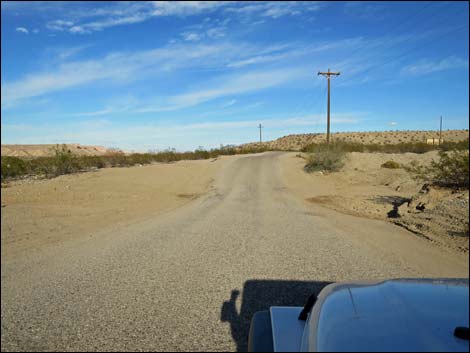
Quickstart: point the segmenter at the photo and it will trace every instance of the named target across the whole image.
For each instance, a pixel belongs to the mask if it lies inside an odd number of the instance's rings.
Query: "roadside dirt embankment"
[[[295,192],[309,202],[330,208],[343,213],[357,216],[390,221],[428,240],[437,246],[451,251],[469,253],[469,214],[469,190],[456,190],[434,187],[414,179],[411,173],[402,168],[390,169],[380,167],[384,162],[392,160],[402,165],[408,165],[414,161],[422,165],[427,165],[438,157],[437,151],[433,151],[423,154],[406,153],[400,154],[364,153],[354,152],[347,154],[345,165],[339,172],[328,173],[316,172],[309,174],[303,171],[305,160],[294,153],[284,155],[285,172]]]

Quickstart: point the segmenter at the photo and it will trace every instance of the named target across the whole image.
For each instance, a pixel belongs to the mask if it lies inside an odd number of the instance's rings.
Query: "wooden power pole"
[[[440,124],[439,139],[439,147],[442,142],[442,116],[440,116]]]
[[[339,76],[341,72],[331,72],[329,68],[327,72],[318,72],[318,75],[321,75],[327,77],[328,83],[328,93],[327,112],[327,144],[329,144],[330,140],[330,76]]]
[[[260,145],[262,142],[262,134],[261,129],[263,128],[261,124],[261,122],[258,127],[260,131],[259,130],[260,141]]]

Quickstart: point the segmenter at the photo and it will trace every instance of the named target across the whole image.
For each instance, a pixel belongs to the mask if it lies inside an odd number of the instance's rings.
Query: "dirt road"
[[[285,168],[287,155],[279,153],[234,157],[222,163],[209,192],[205,195],[169,213],[130,224],[111,227],[92,237],[53,243],[26,256],[2,258],[1,283],[2,350],[134,350],[245,350],[249,320],[253,312],[274,304],[301,305],[311,291],[317,291],[330,281],[400,277],[468,277],[468,256],[443,252],[399,227],[380,221],[363,219],[337,213],[306,202],[298,192],[301,179]]]

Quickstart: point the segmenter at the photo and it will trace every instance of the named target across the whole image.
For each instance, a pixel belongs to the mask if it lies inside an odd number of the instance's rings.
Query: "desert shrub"
[[[447,153],[442,151],[439,154],[441,158],[437,161],[432,161],[428,171],[432,178],[433,183],[443,186],[452,187],[460,187],[469,188],[469,152],[468,151],[452,151]]]
[[[55,174],[55,166],[53,157],[38,157],[40,158],[35,158],[28,161],[30,172],[31,174],[43,176],[54,176]]]
[[[80,169],[85,169],[96,168],[101,169],[99,168],[104,168],[106,165],[104,158],[101,156],[81,156],[80,158],[79,156],[79,161]]]
[[[417,142],[413,143],[407,142],[403,142],[396,144],[386,144],[379,147],[379,151],[385,153],[404,153],[408,152],[421,154],[436,149],[436,147],[432,145],[429,145],[423,142]]]
[[[412,173],[415,178],[432,183],[436,185],[454,188],[469,188],[469,154],[468,150],[462,151],[455,150],[450,152],[442,151],[439,152],[439,160],[431,162],[430,166],[424,166],[420,165],[415,161],[409,165],[405,166],[405,168],[408,172]]]
[[[398,169],[402,166],[400,164],[392,160],[388,160],[390,161],[387,161],[380,166],[383,168],[394,169]]]
[[[465,140],[456,142],[452,142],[444,141],[439,147],[440,149],[444,151],[459,150],[468,150],[469,148],[469,139],[467,139]]]
[[[127,155],[121,151],[116,149],[105,155],[99,156],[80,156],[73,153],[68,149],[66,145],[56,145],[53,149],[54,156],[50,157],[39,157],[30,159],[4,156],[1,157],[1,180],[21,177],[29,174],[50,177],[96,168],[133,166],[137,164],[147,164],[155,162],[169,163],[182,160],[193,160],[214,158],[220,155],[228,155],[264,152],[270,150],[266,145],[258,146],[241,147],[231,146],[223,146],[219,149],[204,150],[203,148],[188,152],[178,152],[174,149],[168,149],[162,152],[134,153]]]
[[[116,152],[109,153],[103,156],[103,160],[105,161],[105,165],[109,167],[122,167],[127,166],[129,162],[124,153],[120,151],[116,151]]]
[[[54,153],[54,157],[52,157],[52,171],[56,177],[57,175],[68,174],[78,171],[80,168],[79,162],[76,156],[64,145],[60,146],[56,145],[53,149]]]
[[[329,147],[326,145],[321,147],[317,146],[316,151],[314,152],[308,157],[306,165],[304,167],[305,172],[321,171],[338,171],[343,167],[344,163],[345,151],[343,151],[339,145],[330,145]]]
[[[16,157],[2,156],[1,159],[1,179],[3,180],[7,178],[13,178],[24,175],[28,172],[28,167],[25,161],[21,159]]]
[[[137,164],[146,165],[144,164],[149,164],[153,161],[153,157],[151,154],[147,153],[133,153],[133,154],[126,156],[125,157],[125,163],[123,163],[127,166],[132,166]]]
[[[351,142],[336,141],[329,144],[332,150],[340,150],[344,152],[365,152],[365,145],[361,143]],[[306,146],[302,149],[302,152],[310,152],[310,153],[319,151],[323,151],[327,150],[327,143],[313,143]]]
[[[206,159],[211,158],[211,156],[210,152],[203,149],[203,148],[199,148],[195,150],[193,154],[194,159]]]

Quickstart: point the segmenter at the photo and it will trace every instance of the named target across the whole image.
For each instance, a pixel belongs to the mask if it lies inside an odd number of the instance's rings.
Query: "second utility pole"
[[[440,124],[439,139],[439,146],[441,145],[442,141],[442,116],[440,116]]]
[[[262,142],[262,133],[261,132],[262,126],[260,123],[258,127],[260,130],[260,145]]]
[[[327,144],[329,144],[330,140],[330,77],[331,75],[338,76],[340,75],[340,72],[330,72],[330,69],[328,69],[328,72],[318,72],[318,75],[322,75],[326,77],[327,77],[328,83],[328,94],[327,113]]]

